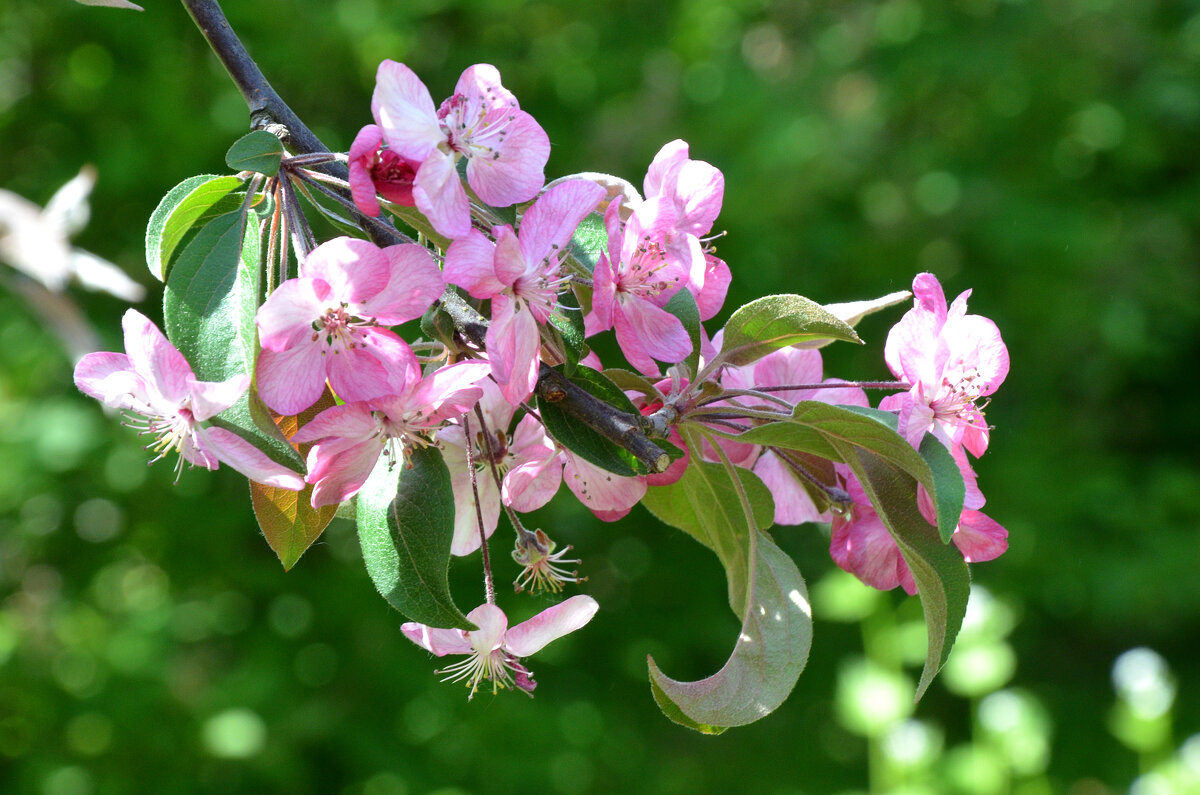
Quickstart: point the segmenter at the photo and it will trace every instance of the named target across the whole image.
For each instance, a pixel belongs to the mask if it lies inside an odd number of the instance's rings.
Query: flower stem
[[[469,416],[465,413],[462,417],[464,434],[466,435],[466,443],[465,447],[467,463],[480,538],[480,546],[484,570],[485,598],[488,604],[495,604],[495,591],[493,574],[491,566],[485,527],[480,504],[477,480],[472,451],[473,447]]]

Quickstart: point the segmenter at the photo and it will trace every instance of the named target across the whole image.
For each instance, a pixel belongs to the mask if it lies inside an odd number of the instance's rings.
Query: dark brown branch
[[[250,111],[252,127],[269,129],[279,135],[291,152],[299,155],[330,151],[273,89],[229,25],[217,0],[180,0],[241,93]],[[645,435],[642,417],[621,411],[586,392],[543,363],[540,368],[537,389],[540,398],[560,403],[565,411],[631,453],[652,471],[663,472],[670,463],[669,456]],[[448,289],[439,301],[459,333],[479,347],[484,348],[488,321],[452,290]],[[413,241],[385,222],[356,213],[356,221],[377,245],[386,246]],[[339,163],[328,163],[317,167],[332,175],[347,179],[347,168]]]

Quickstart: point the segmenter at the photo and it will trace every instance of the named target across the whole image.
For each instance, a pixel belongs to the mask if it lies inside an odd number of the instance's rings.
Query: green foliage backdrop
[[[998,322],[1012,355],[1012,374],[987,411],[996,431],[980,471],[992,514],[1011,530],[1009,554],[974,570],[975,580],[1013,610],[1014,686],[1040,700],[1054,727],[1050,765],[1031,791],[1062,791],[1091,782],[1121,789],[1200,727],[1200,384],[1200,2],[1100,0],[680,0],[664,3],[485,0],[259,0],[227,3],[230,20],[277,89],[330,146],[344,150],[368,116],[375,66],[385,57],[408,62],[440,97],[469,63],[489,61],[552,138],[551,175],[592,169],[639,179],[655,150],[677,136],[727,176],[719,250],[734,272],[729,308],[768,292],[800,292],[819,301],[856,300],[907,287],[916,271],[933,270],[951,295],[973,287],[972,309]],[[72,389],[70,361],[37,313],[6,288],[0,292],[0,790],[8,792],[287,792],[738,791],[751,781],[767,792],[824,792],[867,787],[871,747],[836,717],[835,680],[870,637],[899,638],[919,613],[916,600],[884,599],[893,634],[873,635],[816,608],[817,651],[789,702],[766,721],[710,739],[664,721],[648,695],[645,655],[679,678],[715,671],[733,629],[718,564],[685,534],[662,527],[641,507],[622,523],[603,526],[575,505],[546,508],[536,520],[579,549],[601,610],[590,627],[540,654],[538,698],[480,696],[468,704],[461,688],[436,683],[433,661],[399,635],[399,617],[374,593],[349,526],[338,524],[286,575],[254,526],[243,478],[186,471],[177,487],[166,465],[146,470],[136,436]],[[141,236],[159,197],[188,175],[222,171],[225,150],[248,126],[245,107],[178,3],[149,0],[145,13],[85,7],[65,0],[12,0],[0,8],[0,186],[42,203],[86,162],[98,167],[91,222],[75,243],[119,264],[148,285]],[[1139,756],[1110,734],[1112,661],[1124,650],[1144,644],[1164,655],[1179,682],[1173,735]],[[863,322],[864,349],[830,350],[828,370],[844,377],[883,377],[881,347],[896,311]],[[941,728],[947,749],[967,742],[974,718],[968,703],[936,682],[916,716]],[[774,533],[813,584],[834,568],[819,530],[807,526]],[[109,349],[119,349],[120,301],[74,291]],[[471,594],[477,576],[464,564],[454,570],[456,593]],[[141,309],[159,319],[154,288]]]

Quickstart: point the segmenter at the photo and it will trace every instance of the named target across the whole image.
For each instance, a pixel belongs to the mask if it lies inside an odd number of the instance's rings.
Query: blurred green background
[[[660,145],[678,137],[727,176],[719,251],[735,273],[728,308],[768,292],[798,292],[824,302],[864,299],[908,287],[915,272],[935,271],[951,296],[972,288],[971,309],[998,322],[1011,352],[1012,373],[987,410],[996,431],[978,470],[990,513],[1011,531],[1009,553],[973,570],[978,596],[949,667],[915,711],[909,703],[923,641],[918,600],[867,591],[837,575],[818,527],[780,528],[775,537],[796,558],[814,593],[816,631],[812,659],[788,703],[762,722],[709,739],[672,725],[657,712],[645,680],[647,652],[673,677],[701,677],[719,668],[737,633],[716,559],[639,508],[623,522],[603,526],[565,498],[534,518],[562,543],[575,543],[602,609],[590,627],[537,655],[538,697],[482,694],[469,704],[461,687],[437,683],[432,658],[408,643],[362,568],[352,527],[338,524],[286,575],[257,531],[237,473],[148,469],[136,435],[72,388],[70,360],[42,317],[11,291],[0,293],[0,792],[70,795],[139,792],[447,793],[470,792],[879,792],[1164,793],[1200,791],[1200,420],[1196,396],[1200,310],[1200,4],[1194,0],[680,0],[665,3],[484,0],[259,0],[227,3],[229,18],[278,90],[331,147],[345,149],[368,114],[376,64],[385,57],[408,62],[441,100],[468,64],[491,61],[554,143],[548,175],[595,169],[639,181]],[[9,0],[0,7],[0,186],[42,204],[86,162],[99,169],[90,224],[74,242],[122,266],[151,289],[140,309],[158,319],[160,292],[145,271],[141,235],[158,198],[188,175],[224,171],[223,152],[247,127],[246,109],[178,2],[147,0],[145,13],[86,7],[64,0]],[[826,370],[846,378],[883,378],[882,343],[898,309],[863,323],[864,349],[829,348]],[[120,349],[121,301],[72,289],[109,350]],[[453,570],[460,604],[474,604],[479,580],[471,560]],[[543,605],[501,597],[515,621]]]

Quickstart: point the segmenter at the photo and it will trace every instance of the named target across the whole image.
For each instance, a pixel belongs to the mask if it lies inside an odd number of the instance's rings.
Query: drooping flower
[[[405,206],[414,206],[413,185],[419,162],[406,159],[392,150],[385,147],[382,133],[377,125],[365,125],[352,143],[348,153],[349,179],[352,197],[357,207],[368,216],[377,217],[381,211],[376,194],[383,195],[388,201]]]
[[[341,400],[352,402],[398,393],[419,370],[409,346],[387,327],[419,317],[445,289],[440,272],[426,248],[411,243],[381,249],[367,241],[343,237],[319,245],[301,262],[299,277],[285,282],[269,296],[256,315],[262,349],[257,366],[258,392],[267,406],[282,415],[294,415],[312,405],[322,394],[326,379]]]
[[[557,593],[561,592],[565,583],[578,583],[586,581],[588,577],[580,577],[577,571],[563,568],[564,564],[580,564],[580,559],[569,559],[565,556],[574,548],[570,545],[558,550],[557,545],[541,528],[532,532],[519,528],[512,553],[513,560],[524,568],[514,583],[514,590],[519,593],[525,590],[535,593],[541,590]]]
[[[893,374],[911,384],[909,392],[885,398],[879,407],[898,412],[900,434],[917,446],[925,432],[931,430],[948,446],[961,444],[977,458],[986,451],[990,434],[979,400],[994,393],[1005,378],[1009,368],[1009,356],[998,329],[990,319],[965,313],[970,290],[960,294],[948,308],[941,285],[933,274],[923,273],[916,276],[913,283],[914,305],[890,331],[885,346],[885,359]]]
[[[371,110],[387,141],[389,149],[406,160],[419,163],[413,189],[415,204],[440,234],[453,239],[465,235],[471,227],[469,203],[455,166],[459,158],[468,158],[466,174],[469,185],[482,201],[499,208],[534,199],[544,184],[544,167],[550,152],[548,136],[532,116],[521,110],[514,96],[502,86],[498,69],[485,63],[468,68],[459,79],[454,94],[435,109],[429,90],[406,65],[387,59],[380,64]]]
[[[541,340],[539,326],[546,324],[557,305],[559,292],[566,286],[570,276],[562,271],[562,262],[577,226],[605,195],[602,187],[586,180],[571,180],[549,189],[524,213],[518,233],[507,225],[492,229],[496,244],[476,229],[454,241],[446,253],[444,280],[465,288],[474,298],[491,299],[491,321],[485,338],[493,376],[508,402],[518,404],[531,396],[536,383]]]
[[[177,480],[185,462],[214,470],[222,461],[257,483],[297,491],[305,484],[300,475],[275,462],[240,436],[226,429],[204,423],[230,406],[249,388],[250,376],[242,374],[220,382],[198,381],[185,358],[147,317],[130,308],[122,318],[126,353],[89,353],[76,364],[74,381],[82,392],[132,416],[127,423],[155,440],[147,448],[158,454],[151,463],[175,451],[179,456],[175,467]]]
[[[329,408],[322,412],[293,435],[291,440],[297,444],[314,443],[308,454],[308,482],[315,484],[311,500],[313,507],[344,502],[360,490],[382,455],[387,456],[391,465],[402,464],[413,448],[433,444],[433,433],[449,418],[460,416],[473,407],[483,393],[476,383],[487,376],[487,365],[477,362],[463,362],[438,369],[428,376],[407,381],[399,393]]]
[[[450,474],[455,501],[455,522],[451,553],[458,556],[466,556],[480,547],[480,535],[475,510],[475,497],[477,493],[486,536],[490,537],[497,526],[502,505],[507,505],[519,512],[532,511],[545,505],[556,493],[561,483],[562,467],[557,458],[557,449],[536,417],[528,415],[522,418],[512,433],[508,432],[516,408],[506,401],[497,386],[490,379],[479,382],[483,393],[478,406],[487,424],[487,438],[473,414],[468,417],[473,438],[468,439],[461,424],[449,425],[438,432],[437,439]],[[471,472],[467,464],[467,446],[469,442],[477,487],[472,491]],[[502,482],[498,487],[492,469],[493,463]]]
[[[465,659],[434,673],[444,676],[443,681],[464,681],[470,689],[469,699],[473,697],[484,680],[492,681],[493,695],[501,689],[514,687],[531,694],[536,685],[530,672],[520,661],[557,639],[586,625],[598,610],[598,603],[590,596],[576,595],[511,628],[503,611],[493,604],[484,604],[467,613],[467,618],[479,628],[473,631],[433,628],[414,622],[407,622],[400,627],[407,638],[439,657],[451,654],[467,655]]]
[[[654,360],[671,363],[682,361],[692,352],[691,340],[679,318],[662,308],[688,281],[688,273],[684,265],[668,257],[647,226],[647,219],[635,211],[626,222],[621,220],[621,200],[614,200],[606,211],[605,220],[608,237],[607,253],[601,255],[595,269],[592,311],[584,318],[587,335],[613,328],[622,351],[632,365],[644,374],[657,374],[658,368]]]

